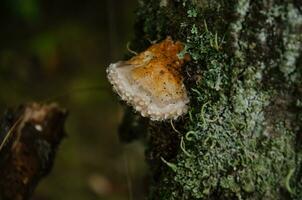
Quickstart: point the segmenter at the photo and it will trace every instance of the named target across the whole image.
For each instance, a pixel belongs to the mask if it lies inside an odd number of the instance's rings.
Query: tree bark
[[[149,195],[149,199],[273,199],[302,199],[302,150],[301,146],[302,130],[302,2],[297,0],[267,0],[263,1],[237,0],[141,0],[137,11],[136,36],[132,43],[132,49],[139,51],[148,47],[148,41],[160,40],[169,36],[184,43],[185,47],[184,53],[189,53],[193,60],[183,67],[184,80],[190,95],[190,112],[177,121],[156,123],[149,120],[144,129],[133,128],[137,130],[145,130],[148,140],[146,155],[152,174],[152,183]],[[139,120],[133,116],[132,120]]]
[[[4,115],[0,121],[0,200],[24,200],[30,198],[36,186],[41,179],[49,173],[52,167],[57,149],[60,142],[64,135],[64,124],[67,114],[65,110],[60,108],[55,104],[43,105],[35,103],[24,105],[14,110],[8,110]]]

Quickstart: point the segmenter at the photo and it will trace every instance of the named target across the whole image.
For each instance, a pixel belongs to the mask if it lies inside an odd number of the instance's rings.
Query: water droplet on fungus
[[[182,66],[187,58],[181,59],[176,55],[183,50],[183,46],[179,41],[174,42],[170,37],[168,37],[161,42],[152,45],[147,49],[127,61],[121,61],[111,64],[107,69],[107,76],[114,89],[122,99],[132,106],[137,111],[143,116],[148,117],[152,120],[159,120],[174,119],[186,113],[188,109],[187,103],[188,105],[189,100],[186,89],[183,83],[183,78],[180,71]]]

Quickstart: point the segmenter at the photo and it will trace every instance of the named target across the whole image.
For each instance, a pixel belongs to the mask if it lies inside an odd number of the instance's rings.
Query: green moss
[[[161,166],[161,172],[154,175],[160,177],[150,195],[150,199],[298,199],[302,199],[301,166],[301,149],[297,151],[297,133],[301,128],[301,123],[300,114],[290,110],[291,102],[301,109],[299,96],[283,88],[294,87],[291,83],[300,84],[301,70],[297,69],[296,64],[301,52],[301,35],[297,32],[302,16],[292,4],[276,5],[269,9],[264,6],[263,10],[254,10],[263,4],[246,0],[239,0],[232,6],[236,16],[226,28],[227,19],[220,19],[231,5],[225,1],[215,1],[211,5],[206,1],[196,1],[192,2],[183,0],[178,3],[171,3],[163,8],[147,2],[140,8],[139,15],[144,25],[145,34],[155,36],[162,39],[168,34],[184,42],[186,48],[179,54],[180,58],[186,53],[191,54],[192,60],[185,68],[186,84],[191,96],[191,108],[188,115],[178,125],[182,131],[179,135],[175,134],[170,136],[179,138],[179,145],[177,155],[171,158],[160,157],[153,164]],[[280,74],[289,82],[279,86],[275,81],[280,78]],[[154,129],[151,134],[167,134],[167,129]],[[279,35],[277,26],[284,27],[283,33]],[[268,14],[264,14],[266,9],[270,10]],[[272,52],[268,52],[268,48],[272,48]],[[254,15],[260,15],[259,20]],[[270,33],[269,28],[275,31]],[[155,22],[154,15],[158,17]],[[165,150],[161,150],[163,155]]]
[[[252,193],[255,200],[265,196],[269,199],[275,199],[284,185],[281,181],[295,165],[293,144],[294,134],[281,125],[277,132],[270,133],[265,128],[265,120],[263,109],[269,104],[269,91],[261,90],[259,75],[262,70],[250,65],[242,74],[244,81],[236,80],[231,85],[232,63],[236,61],[229,60],[222,50],[215,48],[214,41],[222,41],[222,38],[208,31],[202,32],[194,30],[187,39],[185,51],[192,55],[193,59],[205,65],[200,66],[203,71],[202,75],[203,80],[192,92],[192,101],[196,103],[191,110],[191,119],[186,125],[188,133],[195,133],[186,142],[186,150],[177,155],[177,169],[173,179],[181,186],[186,199],[198,199],[218,195],[221,199],[230,198],[247,199]],[[270,134],[276,135],[273,139]]]

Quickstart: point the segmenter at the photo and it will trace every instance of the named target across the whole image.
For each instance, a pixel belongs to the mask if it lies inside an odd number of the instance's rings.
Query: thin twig
[[[17,125],[21,120],[22,116],[21,115],[9,130],[3,140],[0,146],[0,153],[5,144],[8,139],[15,129]]]

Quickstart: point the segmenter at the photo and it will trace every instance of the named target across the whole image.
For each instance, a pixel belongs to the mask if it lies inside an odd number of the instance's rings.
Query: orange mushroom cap
[[[181,69],[186,59],[179,59],[178,53],[183,50],[183,45],[179,42],[174,42],[169,36],[166,39],[159,43],[151,45],[148,49],[140,53],[127,61],[121,61],[110,65],[107,69],[107,76],[114,89],[124,101],[133,106],[136,111],[140,112],[142,116],[148,117],[152,120],[156,120],[175,119],[183,114],[187,112],[188,108],[187,104],[189,100],[186,89],[183,83],[183,78],[181,74]]]

